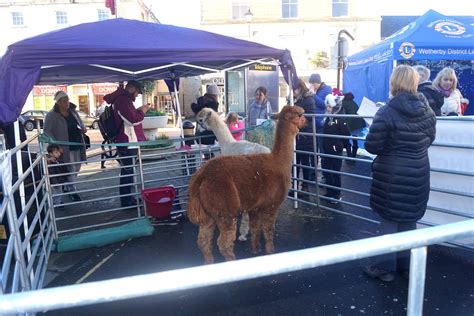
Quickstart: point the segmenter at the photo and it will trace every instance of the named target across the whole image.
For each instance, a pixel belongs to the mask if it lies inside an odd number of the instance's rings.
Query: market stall
[[[375,45],[349,57],[347,61],[347,67],[344,72],[343,83],[343,91],[352,91],[356,101],[359,105],[364,96],[374,102],[384,102],[388,99],[389,87],[389,80],[394,66],[401,63],[412,64],[425,64],[432,70],[432,80],[437,72],[446,66],[453,67],[457,74],[459,83],[458,87],[465,98],[474,101],[474,74],[472,70],[474,57],[474,26],[459,21],[455,18],[445,16],[435,11],[431,10],[387,38]],[[465,114],[474,115],[474,107],[470,106]]]

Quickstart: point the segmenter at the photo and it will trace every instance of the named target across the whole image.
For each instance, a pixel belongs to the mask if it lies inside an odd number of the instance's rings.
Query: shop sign
[[[118,84],[110,83],[101,83],[97,84],[93,84],[91,85],[92,87],[93,94],[96,94],[103,95],[111,93],[117,90],[118,86]]]
[[[67,93],[67,86],[60,86],[40,85],[38,86],[34,86],[33,92],[34,96],[54,96],[54,94],[58,91],[63,91]]]
[[[261,64],[254,64],[250,66],[249,67],[250,70],[259,71],[276,71],[276,67],[275,65]]]

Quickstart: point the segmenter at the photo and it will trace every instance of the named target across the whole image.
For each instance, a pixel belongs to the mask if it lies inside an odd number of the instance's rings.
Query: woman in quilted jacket
[[[370,204],[373,210],[380,215],[380,228],[381,234],[389,234],[416,229],[416,222],[425,214],[430,190],[430,164],[428,154],[428,149],[435,139],[435,132],[436,118],[425,97],[417,93],[418,75],[414,69],[408,66],[403,65],[395,68],[390,79],[390,92],[392,97],[386,105],[379,109],[375,116],[366,138],[365,147],[368,152],[377,155],[372,166],[373,178],[370,195]],[[387,282],[393,281],[396,272],[400,272],[403,276],[408,277],[409,261],[408,251],[401,253],[391,253],[377,258],[373,265],[367,267],[363,270],[368,276]]]

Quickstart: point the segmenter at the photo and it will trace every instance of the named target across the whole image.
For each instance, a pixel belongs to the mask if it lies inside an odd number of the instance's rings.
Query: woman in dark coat
[[[304,81],[300,79],[297,87],[293,88],[294,98],[294,104],[301,107],[305,110],[305,114],[316,114],[316,105],[313,97],[313,93],[309,90]],[[301,168],[303,173],[303,179],[307,181],[314,181],[312,174],[315,174],[314,154],[298,153],[296,155],[296,163],[307,167]],[[296,150],[306,151],[314,153],[313,135],[304,135],[298,134],[296,142]],[[307,124],[300,132],[315,134],[310,119]],[[308,183],[302,183],[302,191],[310,192]],[[307,198],[306,194],[304,197]]]
[[[358,111],[359,107],[354,100],[354,95],[350,92],[345,94],[344,93],[344,98],[342,102],[342,106],[346,114],[356,115]],[[363,118],[358,118],[354,117],[352,118],[347,118],[347,123],[352,137],[353,136],[358,137],[361,131],[366,125],[366,124]],[[358,149],[358,140],[352,138],[352,144],[348,141],[344,144],[347,152],[347,156],[352,157],[356,157]],[[345,160],[348,162],[351,160]]]
[[[418,75],[414,69],[408,66],[403,65],[395,68],[390,80],[390,91],[393,98],[376,113],[365,142],[366,151],[378,155],[372,164],[373,178],[371,189],[370,202],[372,209],[380,215],[381,225],[380,229],[382,234],[389,234],[416,229],[416,222],[425,214],[430,190],[430,166],[428,154],[428,149],[435,139],[435,132],[436,118],[425,97],[417,93]],[[392,253],[379,257],[376,265],[366,267],[364,271],[369,276],[387,282],[392,281],[397,270],[405,276],[408,276],[409,260],[408,252],[403,253]]]

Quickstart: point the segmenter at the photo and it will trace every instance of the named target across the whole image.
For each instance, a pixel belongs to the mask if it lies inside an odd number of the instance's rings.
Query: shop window
[[[107,20],[110,18],[108,11],[108,10],[99,9],[98,12],[98,21],[102,21]]]
[[[59,25],[67,25],[68,23],[68,19],[67,12],[63,11],[56,11],[56,24]]]
[[[250,7],[249,1],[232,1],[232,20],[245,20],[245,13],[247,13]]]
[[[13,26],[24,26],[24,20],[22,12],[12,12],[11,14],[12,18],[12,22]]]
[[[332,3],[332,16],[335,17],[348,16],[348,12],[349,0],[333,0]]]
[[[282,0],[282,18],[297,18],[298,16],[298,0]]]

